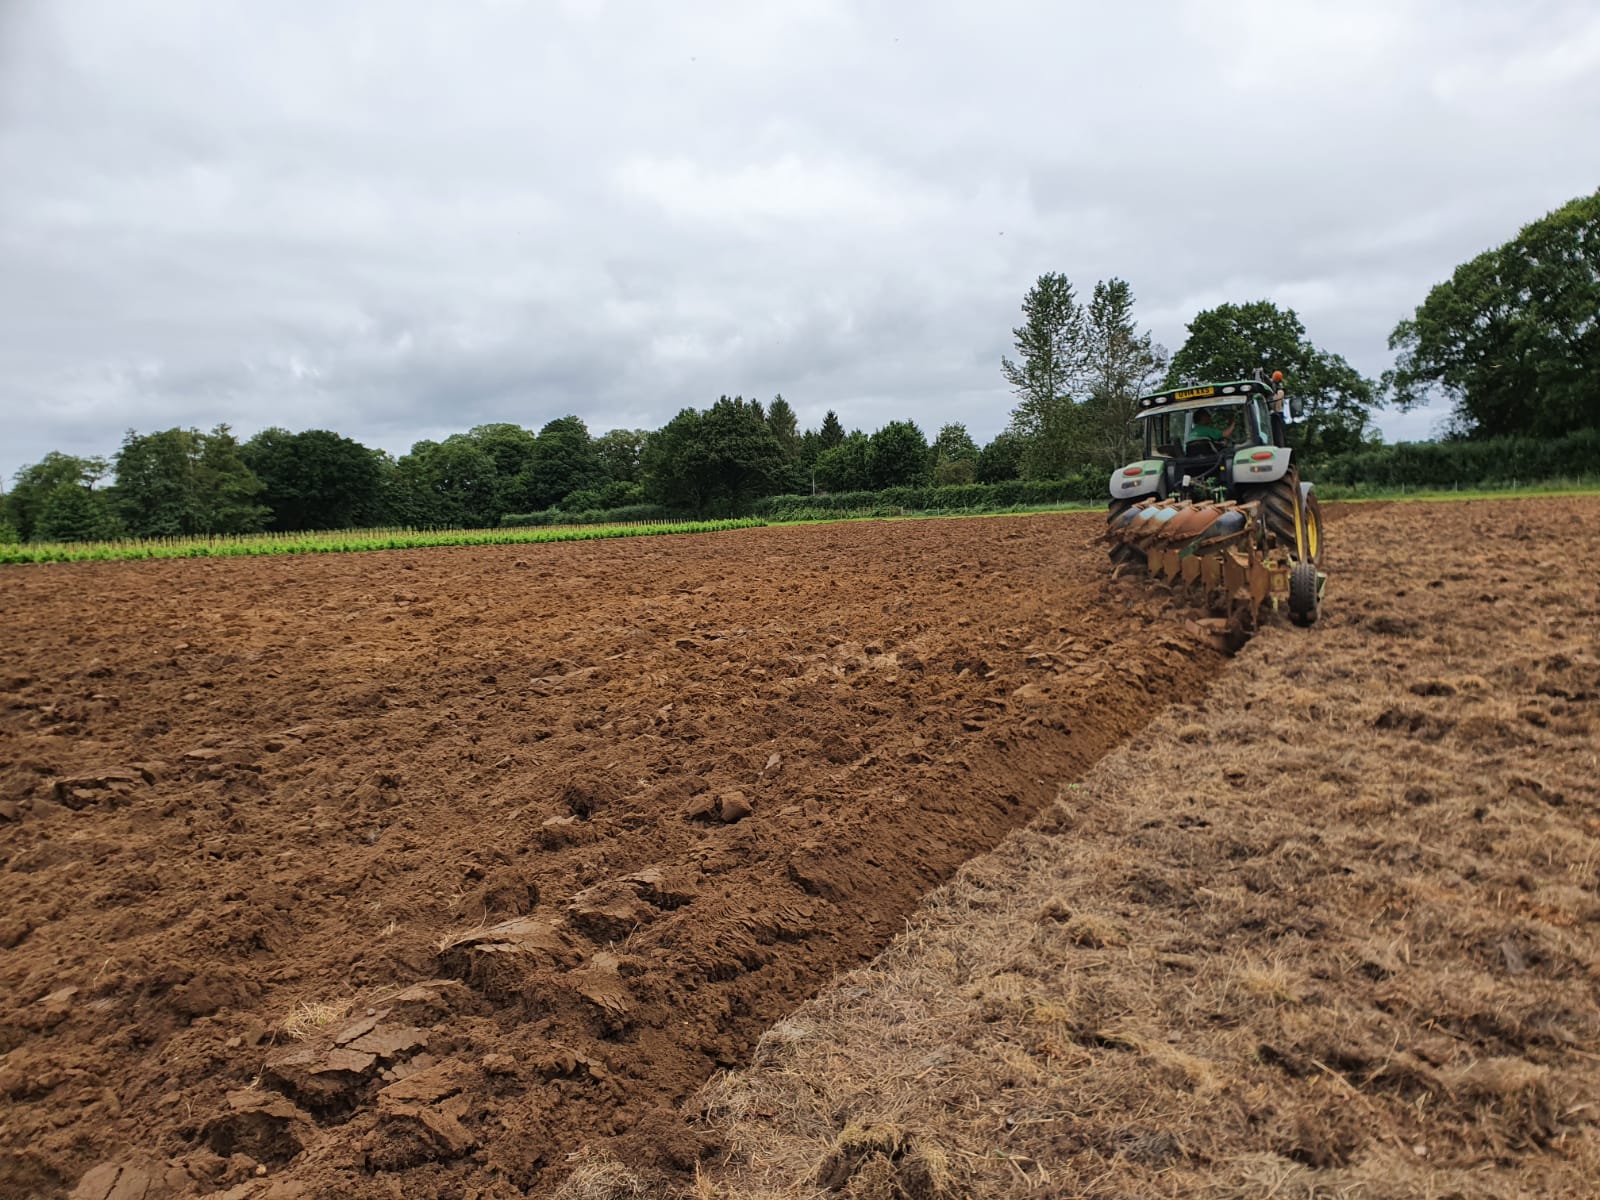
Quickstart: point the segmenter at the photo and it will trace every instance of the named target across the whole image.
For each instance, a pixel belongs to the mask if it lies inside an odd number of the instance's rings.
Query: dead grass
[[[278,1032],[288,1040],[301,1041],[325,1031],[327,1027],[343,1019],[351,1010],[351,1001],[339,1001],[317,1002],[302,1001],[278,1024]]]
[[[645,1197],[649,1194],[641,1178],[618,1160],[606,1155],[582,1151],[573,1157],[576,1164],[566,1179],[553,1195],[553,1200],[634,1200]]]
[[[1516,529],[1542,527],[1532,501],[1516,522],[1476,504],[1429,512],[1357,511],[1336,524],[1333,596],[1325,622],[1309,634],[1277,627],[1252,642],[1208,698],[1173,708],[1124,749],[1108,757],[1029,829],[962,870],[883,955],[768,1032],[750,1069],[714,1080],[699,1102],[727,1146],[726,1163],[702,1176],[696,1196],[743,1199],[960,1196],[1591,1197],[1600,1178],[1600,760],[1600,607],[1579,546],[1560,559]],[[1395,552],[1396,545],[1466,546],[1453,562]],[[1600,526],[1600,503],[1579,501],[1590,517],[1575,537]]]

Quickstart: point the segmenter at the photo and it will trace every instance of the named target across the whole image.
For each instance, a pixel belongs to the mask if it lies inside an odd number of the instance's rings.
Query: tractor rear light
[[[1250,456],[1253,461],[1265,461],[1273,458],[1275,454],[1271,451],[1257,451]]]
[[[1143,468],[1139,466],[1132,466],[1123,470],[1122,474],[1125,476],[1140,476],[1143,472]]]

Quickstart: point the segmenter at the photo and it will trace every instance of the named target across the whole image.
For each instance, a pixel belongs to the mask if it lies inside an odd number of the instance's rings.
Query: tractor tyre
[[[1147,563],[1146,555],[1136,547],[1116,541],[1110,546],[1109,555],[1113,568],[1126,567],[1130,570],[1143,570]],[[1133,506],[1135,501],[1127,499],[1113,499],[1109,501],[1107,519],[1108,526],[1119,516]]]
[[[1290,571],[1288,606],[1290,618],[1296,625],[1309,626],[1315,623],[1318,618],[1320,605],[1318,593],[1317,570],[1312,562],[1297,562]]]
[[[1243,501],[1259,501],[1262,519],[1268,532],[1274,535],[1277,545],[1290,551],[1298,561],[1315,563],[1320,559],[1321,543],[1321,521],[1320,508],[1313,496],[1307,500],[1305,512],[1307,547],[1302,553],[1296,509],[1299,489],[1298,473],[1292,471],[1282,479],[1266,485],[1243,489],[1240,496]]]
[[[1313,491],[1304,498],[1303,510],[1308,546],[1307,561],[1316,564],[1320,564],[1323,536],[1323,526],[1320,505]]]

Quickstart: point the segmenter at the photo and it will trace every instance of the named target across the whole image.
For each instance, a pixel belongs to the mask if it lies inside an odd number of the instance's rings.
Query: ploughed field
[[[612,1161],[656,1185],[685,1180],[722,1149],[682,1106],[717,1069],[742,1063],[763,1031],[832,977],[880,951],[926,892],[1053,800],[1059,789],[1168,703],[1205,687],[1222,660],[1109,592],[1095,514],[753,529],[701,536],[340,556],[13,567],[0,580],[0,1195],[156,1197],[171,1195],[486,1197],[552,1193],[578,1162]]]
[[[1183,696],[1087,771],[1032,822],[936,891],[875,963],[850,973],[770,1030],[747,1067],[717,1079],[701,1099],[729,1153],[707,1172],[717,1200],[894,1200],[901,1197],[1138,1197],[1589,1200],[1600,1194],[1600,585],[1600,496],[1446,504],[1360,505],[1329,515],[1329,601],[1313,631],[1276,623],[1252,640],[1206,693]]]

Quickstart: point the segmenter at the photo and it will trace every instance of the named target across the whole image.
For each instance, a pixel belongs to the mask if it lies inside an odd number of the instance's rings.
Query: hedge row
[[[752,514],[772,520],[809,519],[826,514],[859,515],[866,511],[876,515],[896,515],[915,512],[955,512],[1013,508],[1017,506],[1095,500],[1105,493],[1105,481],[1099,476],[1079,475],[1068,479],[1044,481],[1015,480],[991,484],[972,484],[920,487],[895,487],[877,491],[863,491],[813,495],[780,495],[757,500],[751,507]]]
[[[1323,483],[1376,488],[1444,488],[1543,482],[1565,479],[1592,478],[1600,473],[1600,430],[1582,430],[1559,439],[1506,438],[1465,441],[1397,443],[1340,455],[1306,468],[1307,477]]]
[[[633,524],[686,519],[684,514],[656,504],[637,504],[609,509],[588,509],[580,511],[566,511],[555,508],[523,514],[506,514],[501,517],[500,526],[558,526],[616,524]]]

